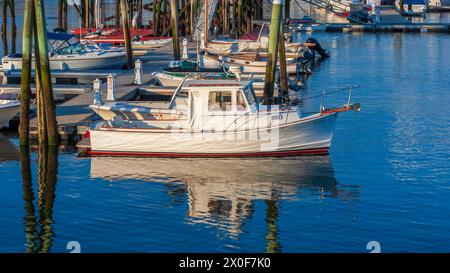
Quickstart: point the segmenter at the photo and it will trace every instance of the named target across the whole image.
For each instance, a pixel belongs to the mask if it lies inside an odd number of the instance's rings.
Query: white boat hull
[[[50,57],[50,70],[86,70],[108,68],[121,68],[126,62],[126,54],[123,52],[110,52],[102,54],[98,54],[99,53],[95,52],[85,54],[81,55],[74,55],[54,56]],[[2,59],[3,69],[16,70],[22,70],[22,58],[6,56]],[[34,69],[34,60],[31,67]]]
[[[207,55],[203,55],[203,64],[205,68],[220,68],[223,64],[227,69],[231,66],[242,66],[242,73],[266,73],[266,67],[267,61],[249,61],[234,59],[230,62],[226,57],[223,57],[223,62],[213,57]],[[287,73],[292,74],[297,74],[297,63],[294,61],[288,61],[287,66],[286,64],[287,69]]]
[[[205,132],[201,133],[180,132],[176,130],[166,130],[109,128],[94,128],[90,129],[91,147],[91,154],[95,156],[132,156],[177,157],[245,157],[268,156],[283,156],[309,154],[327,154],[331,144],[335,123],[338,113],[323,114],[278,126],[272,126],[271,130],[263,129],[244,131],[231,131],[224,133]]]
[[[8,126],[11,119],[15,117],[19,112],[20,108],[20,104],[18,103],[13,103],[15,104],[10,104],[0,105],[0,129],[1,129]]]

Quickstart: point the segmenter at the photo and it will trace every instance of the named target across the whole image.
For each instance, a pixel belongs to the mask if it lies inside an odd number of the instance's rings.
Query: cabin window
[[[240,91],[238,91],[237,94],[237,102],[236,100],[237,104],[236,107],[238,111],[240,110],[244,110],[246,109],[246,105],[243,93]]]
[[[232,92],[230,91],[213,91],[209,93],[208,111],[224,111],[231,110],[232,102]]]

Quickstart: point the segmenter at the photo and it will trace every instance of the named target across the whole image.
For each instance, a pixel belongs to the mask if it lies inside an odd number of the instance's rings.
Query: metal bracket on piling
[[[110,73],[107,77],[107,100],[110,101],[115,101],[115,76],[114,76],[111,74]]]

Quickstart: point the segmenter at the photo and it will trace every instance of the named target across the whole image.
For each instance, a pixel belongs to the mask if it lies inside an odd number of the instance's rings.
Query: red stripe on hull
[[[230,157],[281,157],[288,156],[311,155],[327,155],[330,149],[326,148],[319,148],[317,149],[308,149],[300,150],[284,151],[264,152],[242,153],[169,153],[147,152],[120,152],[98,151],[88,151],[88,154],[92,156],[106,156],[139,157],[174,157],[178,158],[183,157],[200,157],[207,158]]]

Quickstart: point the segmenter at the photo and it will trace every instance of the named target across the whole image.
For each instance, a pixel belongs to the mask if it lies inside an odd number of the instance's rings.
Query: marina
[[[373,22],[357,23],[347,19],[347,5],[326,11],[314,1],[290,1],[290,10],[276,1],[261,6],[245,1],[244,13],[233,19],[233,7],[238,1],[210,1],[206,11],[202,0],[196,16],[190,15],[190,1],[145,1],[140,11],[139,1],[128,1],[128,32],[117,19],[116,1],[99,1],[95,14],[104,8],[101,23],[90,17],[91,27],[85,28],[86,18],[77,14],[70,2],[66,34],[55,34],[51,26],[45,31],[48,41],[72,42],[48,52],[48,82],[44,67],[36,71],[35,49],[28,67],[21,57],[23,41],[19,38],[16,53],[3,49],[0,84],[0,196],[7,204],[0,213],[12,220],[0,222],[0,252],[69,252],[68,243],[77,240],[85,252],[368,252],[367,242],[379,240],[383,252],[448,252],[450,208],[447,204],[449,142],[448,105],[450,21],[444,7],[440,13],[431,8],[421,20],[403,12],[394,5],[377,5],[370,15]],[[29,80],[29,129],[24,139],[19,109],[24,102],[23,89]],[[51,96],[53,103],[57,145],[52,145],[51,111],[46,106]],[[52,6],[47,12],[49,26],[59,25],[57,8]],[[167,4],[158,20],[152,11],[162,2]],[[23,14],[26,1],[16,1],[16,13]],[[103,60],[90,63],[82,61],[93,53]],[[61,50],[79,46],[83,49],[64,54]],[[117,63],[107,59],[117,54],[121,58]],[[173,4],[177,5],[177,17],[170,13]],[[72,61],[55,62],[61,56]],[[29,141],[29,151],[21,144]],[[210,25],[205,34],[205,20]]]

